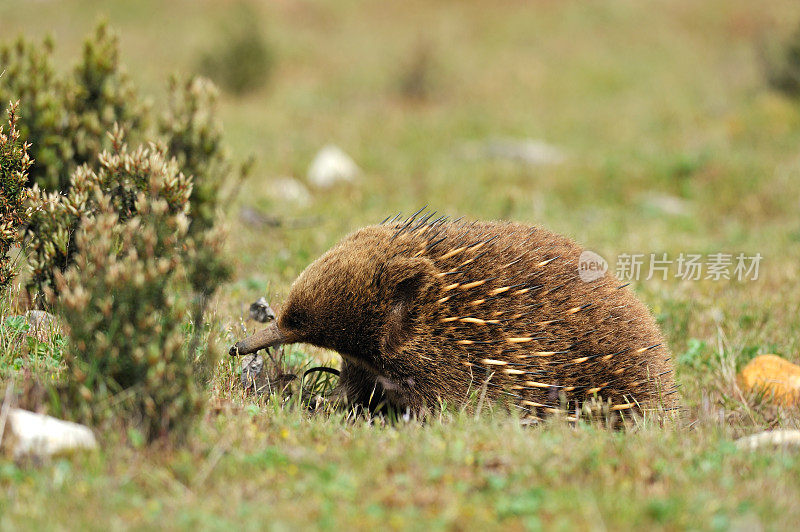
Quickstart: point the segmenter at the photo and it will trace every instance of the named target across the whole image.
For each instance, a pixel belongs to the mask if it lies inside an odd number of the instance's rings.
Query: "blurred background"
[[[559,1],[461,2],[274,1],[68,2],[63,1],[0,2],[0,35],[8,41],[21,34],[36,41],[52,35],[59,68],[70,69],[96,22],[104,20],[119,34],[120,60],[138,90],[155,109],[163,108],[170,74],[209,76],[220,88],[219,115],[234,160],[255,156],[256,166],[227,210],[231,232],[228,244],[236,274],[217,300],[219,315],[233,324],[246,314],[247,305],[262,294],[280,302],[292,279],[319,254],[350,231],[399,212],[408,214],[425,205],[443,214],[478,219],[505,219],[540,224],[568,235],[609,259],[623,253],[761,253],[764,257],[758,282],[655,280],[636,283],[636,289],[655,311],[678,357],[679,371],[704,383],[704,365],[723,331],[739,366],[757,352],[798,353],[798,263],[800,259],[800,100],[800,11],[795,1],[757,2],[730,0],[563,2]]]

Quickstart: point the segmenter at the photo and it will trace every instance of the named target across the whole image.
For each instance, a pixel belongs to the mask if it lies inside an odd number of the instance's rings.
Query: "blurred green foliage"
[[[241,4],[232,10],[232,15],[220,31],[220,35],[216,43],[202,54],[199,60],[199,69],[202,74],[212,79],[227,91],[239,95],[259,89],[270,79],[274,65],[274,54],[258,23],[258,18],[247,4]]]
[[[398,74],[396,83],[399,94],[409,100],[425,101],[431,98],[434,94],[439,83],[438,74],[441,67],[438,63],[435,50],[433,44],[427,41],[419,42],[401,67]]]
[[[800,25],[780,46],[766,52],[764,58],[768,83],[774,88],[793,98],[800,98]]]

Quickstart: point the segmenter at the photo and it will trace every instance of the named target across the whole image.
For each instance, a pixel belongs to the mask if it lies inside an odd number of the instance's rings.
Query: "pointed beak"
[[[278,327],[277,320],[273,320],[266,328],[259,332],[238,342],[230,348],[229,353],[231,356],[252,354],[263,348],[276,346],[286,342],[286,338]]]

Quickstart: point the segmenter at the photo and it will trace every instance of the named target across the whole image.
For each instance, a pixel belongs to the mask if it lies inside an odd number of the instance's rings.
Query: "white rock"
[[[553,145],[537,139],[488,139],[490,140],[472,142],[465,144],[462,149],[463,154],[471,159],[486,158],[512,160],[535,166],[557,164],[562,163],[566,158],[564,152],[559,148]]]
[[[97,448],[97,443],[94,435],[88,427],[76,423],[60,420],[56,418],[19,409],[12,408],[4,412],[5,416],[0,415],[0,443],[4,448],[9,449],[13,458],[17,459],[27,456],[45,457],[77,450]]]
[[[766,445],[783,446],[800,446],[800,430],[772,430],[758,433],[738,439],[736,443],[739,448],[753,450]]]
[[[315,186],[322,188],[327,188],[339,182],[351,182],[357,177],[360,172],[359,168],[351,158],[339,148],[333,145],[328,145],[319,151],[312,162],[308,171],[308,180]]]
[[[299,181],[290,177],[281,177],[271,181],[269,185],[269,194],[273,199],[281,201],[287,201],[293,203],[298,206],[306,206],[310,204],[311,200],[311,195],[307,187]]]

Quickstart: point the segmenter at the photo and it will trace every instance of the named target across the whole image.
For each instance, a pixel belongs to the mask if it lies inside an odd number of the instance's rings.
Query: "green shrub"
[[[206,241],[209,245],[199,246],[196,251],[198,257],[191,262],[189,277],[193,289],[203,298],[208,298],[210,286],[213,292],[214,280],[228,277],[230,273],[227,263],[220,254],[215,252],[217,240],[222,237],[215,225],[222,202],[223,185],[244,179],[249,173],[253,163],[252,157],[235,169],[224,145],[221,128],[214,116],[218,93],[212,82],[196,76],[182,82],[175,78],[170,80],[170,94],[167,110],[159,121],[158,127],[162,138],[166,139],[168,153],[175,158],[179,166],[186,175],[192,176],[192,188],[189,200],[189,235],[200,241]]]
[[[423,101],[431,98],[434,94],[438,84],[437,73],[438,67],[434,49],[431,43],[424,41],[416,46],[407,60],[402,66],[397,79],[397,86],[399,94],[409,100]]]
[[[148,148],[140,147],[131,152],[124,142],[122,129],[117,128],[111,136],[113,152],[105,152],[99,156],[98,169],[93,171],[88,165],[81,166],[73,173],[67,193],[45,192],[35,184],[32,190],[33,204],[38,207],[31,217],[26,231],[28,239],[26,249],[32,273],[30,284],[40,296],[46,288],[55,289],[54,277],[71,265],[78,250],[74,237],[82,222],[97,211],[98,191],[104,194],[122,222],[137,215],[137,199],[140,192],[150,192],[156,181],[160,185],[160,196],[166,201],[172,213],[188,209],[192,185],[191,178],[181,173],[175,159],[167,160],[164,148],[154,145]]]
[[[131,141],[155,143],[152,147],[127,154],[137,158],[147,158],[157,151],[164,160],[175,158],[176,171],[192,182],[189,208],[190,234],[199,238],[213,227],[222,185],[238,175],[241,180],[247,172],[247,165],[235,169],[224,147],[221,130],[216,119],[216,88],[203,78],[170,81],[167,107],[158,119],[152,119],[152,113],[139,97],[120,65],[117,36],[102,23],[85,42],[81,59],[69,75],[58,75],[53,68],[51,40],[38,47],[21,39],[13,45],[0,48],[0,56],[8,72],[0,78],[0,97],[23,98],[22,109],[27,111],[19,122],[20,138],[33,143],[31,154],[35,160],[28,178],[33,185],[34,204],[39,208],[25,232],[32,275],[27,285],[29,297],[40,305],[45,288],[56,289],[53,280],[56,272],[65,272],[77,251],[73,240],[83,218],[92,215],[96,203],[88,191],[96,186],[113,197],[121,220],[135,214],[133,198],[147,186],[146,177],[120,173],[112,160],[101,158],[105,149],[125,159],[119,148],[121,130]],[[213,270],[219,275],[225,265],[211,255],[189,276],[198,283]]]
[[[181,320],[185,311],[173,297],[183,274],[177,250],[189,224],[185,217],[169,216],[166,202],[161,200],[149,201],[143,192],[137,206],[140,214],[126,221],[121,220],[108,196],[101,197],[99,215],[86,220],[76,240],[81,250],[74,264],[59,281],[60,296],[55,307],[65,320],[71,345],[65,356],[69,381],[65,405],[72,416],[82,421],[100,424],[120,417],[134,421],[133,426],[154,438],[182,425],[182,417],[191,416],[199,407],[190,364],[185,361]]]
[[[781,43],[777,45],[761,47],[761,57],[766,73],[767,81],[771,87],[782,92],[788,96],[795,98],[800,98],[800,26],[790,36]]]
[[[84,42],[82,57],[71,73],[64,75],[58,74],[53,67],[53,41],[47,38],[40,47],[21,38],[13,44],[0,47],[0,62],[6,72],[0,79],[0,101],[21,100],[20,137],[32,145],[31,154],[34,161],[29,173],[29,181],[48,191],[64,190],[68,186],[72,172],[81,164],[94,162],[101,151],[110,146],[105,133],[116,123],[135,136],[146,129],[146,108],[140,101],[130,81],[119,66],[118,37],[104,24],[100,24]]]
[[[39,48],[23,42],[2,52],[13,58],[14,82],[0,78],[0,93],[30,95],[32,112],[47,111],[53,119],[38,116],[26,124],[28,137],[55,149],[36,152],[44,155],[30,190],[32,211],[25,232],[25,249],[32,272],[28,291],[41,306],[47,299],[62,320],[70,340],[64,354],[66,377],[61,397],[65,415],[100,426],[120,422],[153,440],[168,434],[180,440],[202,408],[201,381],[209,375],[214,362],[201,344],[206,303],[229,273],[221,254],[223,234],[216,223],[222,185],[237,173],[243,178],[246,166],[235,172],[223,146],[221,131],[215,119],[215,88],[202,78],[171,82],[169,103],[161,118],[154,120],[120,70],[116,39],[102,25],[86,43],[82,60],[70,75],[62,78],[52,72],[52,44]],[[128,148],[127,140],[146,144]]]
[[[97,187],[90,191],[96,214],[85,218],[77,235],[75,261],[64,274],[55,277],[60,296],[53,301],[66,326],[69,337],[69,348],[64,355],[68,379],[62,403],[71,417],[100,426],[121,421],[127,428],[138,429],[149,441],[167,436],[176,441],[183,438],[202,409],[202,386],[197,377],[196,351],[205,303],[204,298],[192,297],[190,274],[197,267],[192,263],[208,255],[221,253],[221,240],[209,237],[211,232],[204,233],[202,242],[189,236],[189,189],[173,161],[164,160],[163,153],[138,151],[112,156],[110,165],[118,169],[130,167],[128,183],[141,179],[148,185],[136,193],[130,210],[119,209],[120,202],[127,202],[136,185],[122,193],[103,191]],[[188,342],[184,324],[194,315],[195,338]],[[207,291],[211,294],[224,278],[218,276],[208,280]],[[202,353],[205,368],[213,364],[208,353]],[[123,212],[136,213],[125,218]]]
[[[193,232],[206,230],[213,225],[216,214],[220,189],[227,178],[233,174],[232,164],[225,151],[221,128],[213,115],[216,108],[217,91],[213,84],[204,78],[191,78],[182,82],[173,76],[169,84],[168,108],[158,122],[158,127],[161,138],[165,139],[168,153],[175,158],[184,173],[193,177],[193,187],[190,198],[190,216]]]
[[[21,227],[26,223],[30,215],[25,203],[29,194],[29,190],[25,187],[27,179],[27,172],[31,164],[31,160],[27,152],[28,146],[20,140],[20,134],[16,127],[17,121],[17,105],[13,104],[8,108],[9,124],[8,134],[0,127],[0,289],[7,288],[14,274],[9,255],[12,246],[18,242]]]
[[[180,441],[202,410],[202,384],[214,362],[209,351],[200,345],[206,302],[229,273],[222,259],[222,235],[212,218],[204,228],[192,231],[191,214],[192,178],[182,172],[177,158],[170,157],[165,146],[156,144],[129,150],[122,130],[116,127],[110,136],[111,150],[100,153],[96,170],[84,164],[73,173],[67,194],[47,193],[34,185],[33,202],[41,207],[30,217],[28,250],[34,274],[43,286],[55,311],[62,318],[70,342],[63,356],[66,367],[65,387],[61,396],[65,415],[101,427],[120,423],[152,440],[166,436]],[[55,258],[64,271],[46,268]]]
[[[258,16],[248,5],[240,4],[233,12],[233,16],[220,31],[221,37],[211,48],[203,53],[199,62],[199,69],[202,74],[212,79],[227,91],[239,95],[258,89],[268,81],[274,65],[274,55],[258,24]]]
[[[146,135],[147,115],[147,106],[141,102],[131,82],[121,67],[119,60],[118,37],[104,24],[100,24],[84,42],[82,56],[71,77],[66,81],[65,104],[67,115],[67,139],[72,143],[72,159],[75,164],[93,163],[101,152],[109,147],[107,132],[118,126],[133,136]]]

